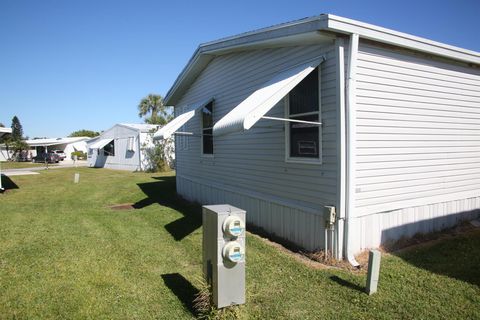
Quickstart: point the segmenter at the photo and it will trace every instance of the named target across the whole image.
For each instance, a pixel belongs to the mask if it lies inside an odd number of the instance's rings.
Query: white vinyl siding
[[[195,136],[188,137],[190,150],[177,149],[176,157],[178,190],[186,198],[204,203],[215,203],[215,193],[202,195],[194,191],[194,182],[206,186],[221,186],[225,189],[232,190],[229,194],[249,194],[249,199],[256,198],[251,194],[256,194],[257,200],[250,200],[248,219],[255,224],[295,242],[305,245],[311,249],[320,247],[322,238],[312,235],[320,229],[310,230],[311,223],[304,223],[295,219],[303,219],[301,213],[291,217],[290,227],[286,225],[276,232],[275,212],[250,205],[258,200],[265,201],[265,207],[269,203],[278,203],[273,199],[282,199],[284,208],[309,208],[310,212],[318,215],[318,221],[323,221],[321,216],[324,205],[336,204],[337,175],[336,106],[336,59],[333,47],[310,46],[257,50],[224,55],[215,58],[198,77],[178,103],[176,109],[213,97],[215,101],[214,123],[220,119],[262,85],[280,72],[323,54],[327,57],[321,66],[322,128],[322,164],[285,163],[285,135],[283,122],[261,119],[248,131],[215,137],[214,144],[215,158],[201,158],[200,119],[193,119],[188,123],[189,129]],[[283,99],[266,115],[284,118],[285,112]],[[308,230],[300,230],[304,224]],[[294,237],[294,232],[300,239]]]
[[[480,69],[470,68],[453,63],[449,63],[390,49],[376,47],[361,43],[358,58],[357,91],[357,112],[356,215],[362,215],[420,205],[480,196],[480,100]]]
[[[110,139],[114,140],[115,150],[114,155],[105,156],[102,148],[98,150],[100,151],[97,155],[97,149],[93,150],[93,154],[89,155],[88,161],[90,167],[100,167],[114,169],[136,171],[142,171],[148,169],[151,165],[145,149],[154,147],[152,137],[153,133],[141,132],[133,128],[128,127],[121,125],[115,125],[115,126],[105,131],[100,135],[99,139]]]

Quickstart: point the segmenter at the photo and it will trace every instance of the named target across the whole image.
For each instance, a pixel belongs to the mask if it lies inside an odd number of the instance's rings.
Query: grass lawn
[[[201,212],[198,206],[175,199],[175,178],[171,175],[132,173],[100,169],[70,168],[60,170],[42,171],[40,175],[11,177],[18,187],[0,195],[0,319],[187,319],[195,317],[191,301],[199,288],[201,273]],[[247,304],[239,308],[238,313],[242,319],[480,319],[480,232],[476,231],[395,255],[383,255],[379,292],[369,298],[363,291],[366,275],[335,269],[321,269],[309,267],[252,234],[247,234]],[[135,203],[133,210],[111,210],[108,206],[124,203]],[[80,184],[73,184],[73,174],[80,171]]]
[[[0,167],[2,170],[11,169],[29,168],[36,167],[43,167],[46,165],[43,163],[21,162],[17,162],[7,161],[3,162],[3,160],[0,164]],[[52,166],[57,165],[59,164],[49,164],[49,166]]]

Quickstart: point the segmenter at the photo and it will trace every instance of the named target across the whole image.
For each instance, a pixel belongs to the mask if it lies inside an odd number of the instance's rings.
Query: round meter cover
[[[234,263],[241,262],[244,258],[245,252],[243,246],[239,243],[235,241],[226,244],[223,249],[223,257],[228,260]]]
[[[245,229],[245,225],[242,219],[237,216],[230,216],[225,219],[225,220],[223,224],[223,230],[228,236],[232,237],[236,237],[241,236]]]

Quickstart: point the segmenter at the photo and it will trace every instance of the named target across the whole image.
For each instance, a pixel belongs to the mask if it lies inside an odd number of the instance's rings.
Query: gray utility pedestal
[[[203,273],[208,284],[212,287],[214,304],[219,308],[245,303],[245,224],[246,212],[238,208],[228,205],[211,205],[202,207],[203,231]]]

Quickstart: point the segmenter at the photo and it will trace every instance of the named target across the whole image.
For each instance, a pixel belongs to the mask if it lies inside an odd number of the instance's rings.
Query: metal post
[[[381,255],[380,251],[376,250],[371,250],[369,253],[369,260],[367,280],[366,291],[370,296],[376,292],[377,292],[378,280],[379,282],[380,267]]]

